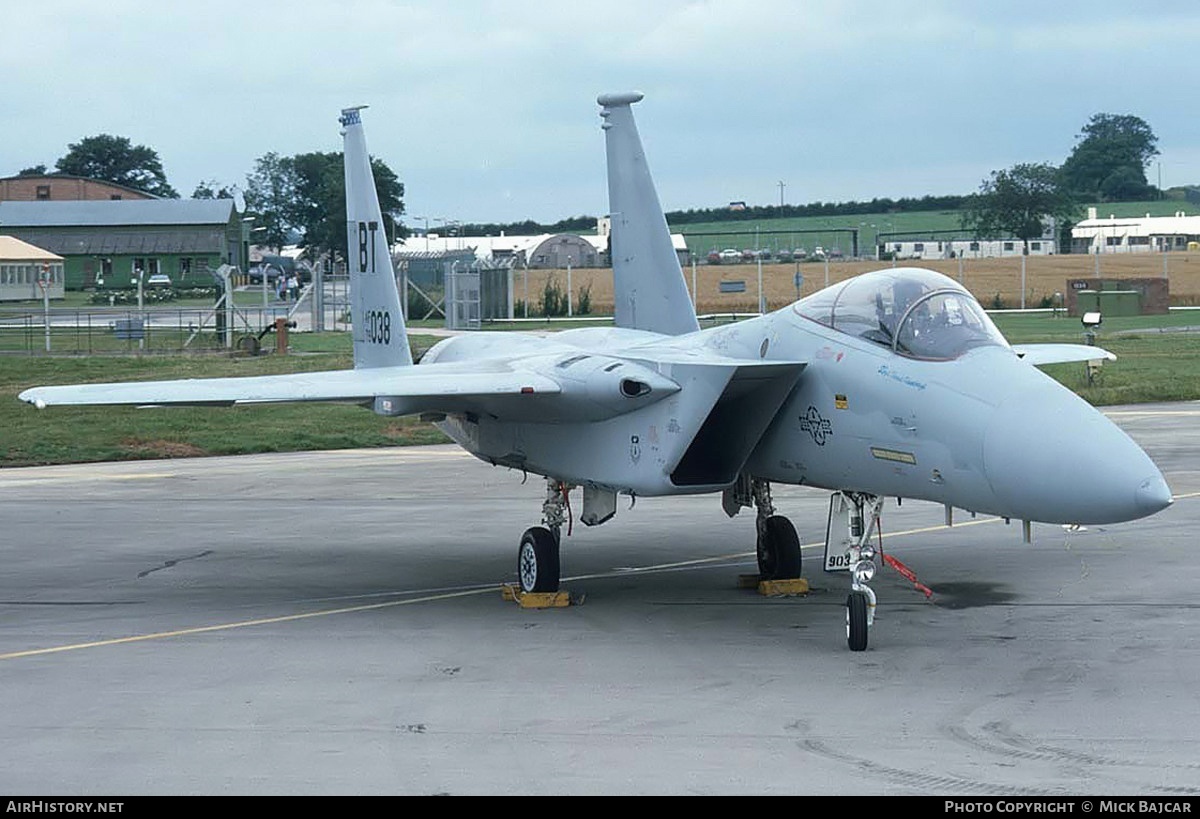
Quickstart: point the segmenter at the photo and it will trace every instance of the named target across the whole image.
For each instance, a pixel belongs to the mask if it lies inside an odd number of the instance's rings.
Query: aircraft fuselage
[[[920,360],[814,322],[791,306],[759,318],[676,337],[616,328],[573,329],[546,337],[507,334],[473,334],[443,341],[426,358],[438,361],[484,359],[504,355],[561,353],[564,362],[583,354],[649,366],[683,388],[632,412],[592,423],[517,423],[484,416],[449,416],[439,425],[462,446],[485,461],[563,480],[646,496],[719,491],[731,484],[739,470],[775,482],[927,500],[972,511],[1043,522],[1102,523],[1143,517],[1164,507],[1171,496],[1158,470],[1141,449],[1102,414],[1003,346],[977,347],[952,360]],[[729,449],[724,458],[682,477],[678,468],[710,406],[727,386],[717,371],[687,361],[686,350],[737,359],[807,361],[805,370],[760,425],[765,432],[744,444],[714,440],[704,446]],[[747,402],[745,413],[771,402]]]

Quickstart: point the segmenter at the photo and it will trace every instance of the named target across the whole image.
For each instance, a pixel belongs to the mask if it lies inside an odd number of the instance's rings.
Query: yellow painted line
[[[176,477],[178,473],[153,473],[135,474],[113,473],[98,473],[94,474],[75,474],[25,478],[17,477],[10,479],[6,476],[0,476],[0,486],[9,487],[13,486],[34,485],[102,480],[107,481],[156,480],[166,478]]]
[[[0,661],[93,648],[126,644],[275,624],[340,614],[369,611],[495,592],[496,587],[481,588],[397,601],[392,601],[287,615],[140,635],[0,654]]]
[[[756,557],[756,551],[734,553],[712,557],[640,567],[622,567],[609,572],[563,578],[564,581],[571,580],[601,579],[625,575],[666,571]],[[914,529],[883,533],[883,539],[926,533],[954,528],[998,522],[1003,518],[991,517],[984,517],[960,523],[956,522],[952,528],[942,524]],[[800,545],[802,550],[824,549],[824,541]]]
[[[168,631],[37,649],[31,649],[0,654],[0,661],[61,653],[86,649],[121,645],[298,621],[320,617],[385,609],[451,599],[495,593],[497,586],[481,587],[420,597],[351,606]],[[562,578],[565,581],[614,578],[632,573],[647,573],[668,571],[754,557],[756,552],[740,552],[726,555],[638,567],[624,568],[608,572]],[[1003,518],[985,517],[957,523],[952,528],[942,524],[906,530],[883,533],[882,538],[892,538],[921,534],[956,528],[999,522]],[[824,542],[801,545],[803,549],[823,548]],[[1200,496],[1200,491],[1176,496],[1176,500]]]

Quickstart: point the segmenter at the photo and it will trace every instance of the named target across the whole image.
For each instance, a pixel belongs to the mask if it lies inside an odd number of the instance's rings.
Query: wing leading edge
[[[494,363],[490,368],[446,366],[423,368],[406,366],[265,376],[92,384],[38,387],[20,393],[19,398],[38,407],[96,405],[167,406],[230,406],[242,404],[322,401],[330,402],[363,403],[382,397],[422,399],[429,403],[439,399],[509,395],[531,396],[559,394],[562,388],[553,380],[532,372]],[[413,411],[421,411],[426,407],[418,406]]]

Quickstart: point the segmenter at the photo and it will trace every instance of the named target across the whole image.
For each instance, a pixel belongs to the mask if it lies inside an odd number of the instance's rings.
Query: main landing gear
[[[750,478],[750,493],[756,509],[756,551],[760,578],[767,580],[795,579],[801,577],[801,552],[799,539],[794,526],[788,518],[775,513],[768,482],[757,478]]]
[[[722,502],[723,509],[730,518],[736,516],[742,508],[754,506],[756,510],[756,552],[760,580],[793,580],[801,577],[801,556],[800,543],[794,526],[788,518],[776,514],[768,481],[741,473],[733,485],[724,491]]]
[[[567,521],[567,501],[569,485],[547,477],[547,494],[543,506],[543,525],[529,528],[522,534],[518,554],[518,578],[522,593],[552,593],[559,591],[560,579],[560,564],[559,549],[562,527]]]

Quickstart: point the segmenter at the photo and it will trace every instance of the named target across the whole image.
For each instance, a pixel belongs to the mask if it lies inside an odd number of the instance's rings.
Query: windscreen
[[[797,303],[795,309],[801,315],[835,329],[892,349],[899,354],[926,359],[952,359],[974,347],[989,345],[1008,346],[1006,341],[971,294],[953,280],[932,271],[914,268],[897,268],[864,274],[821,291]]]

